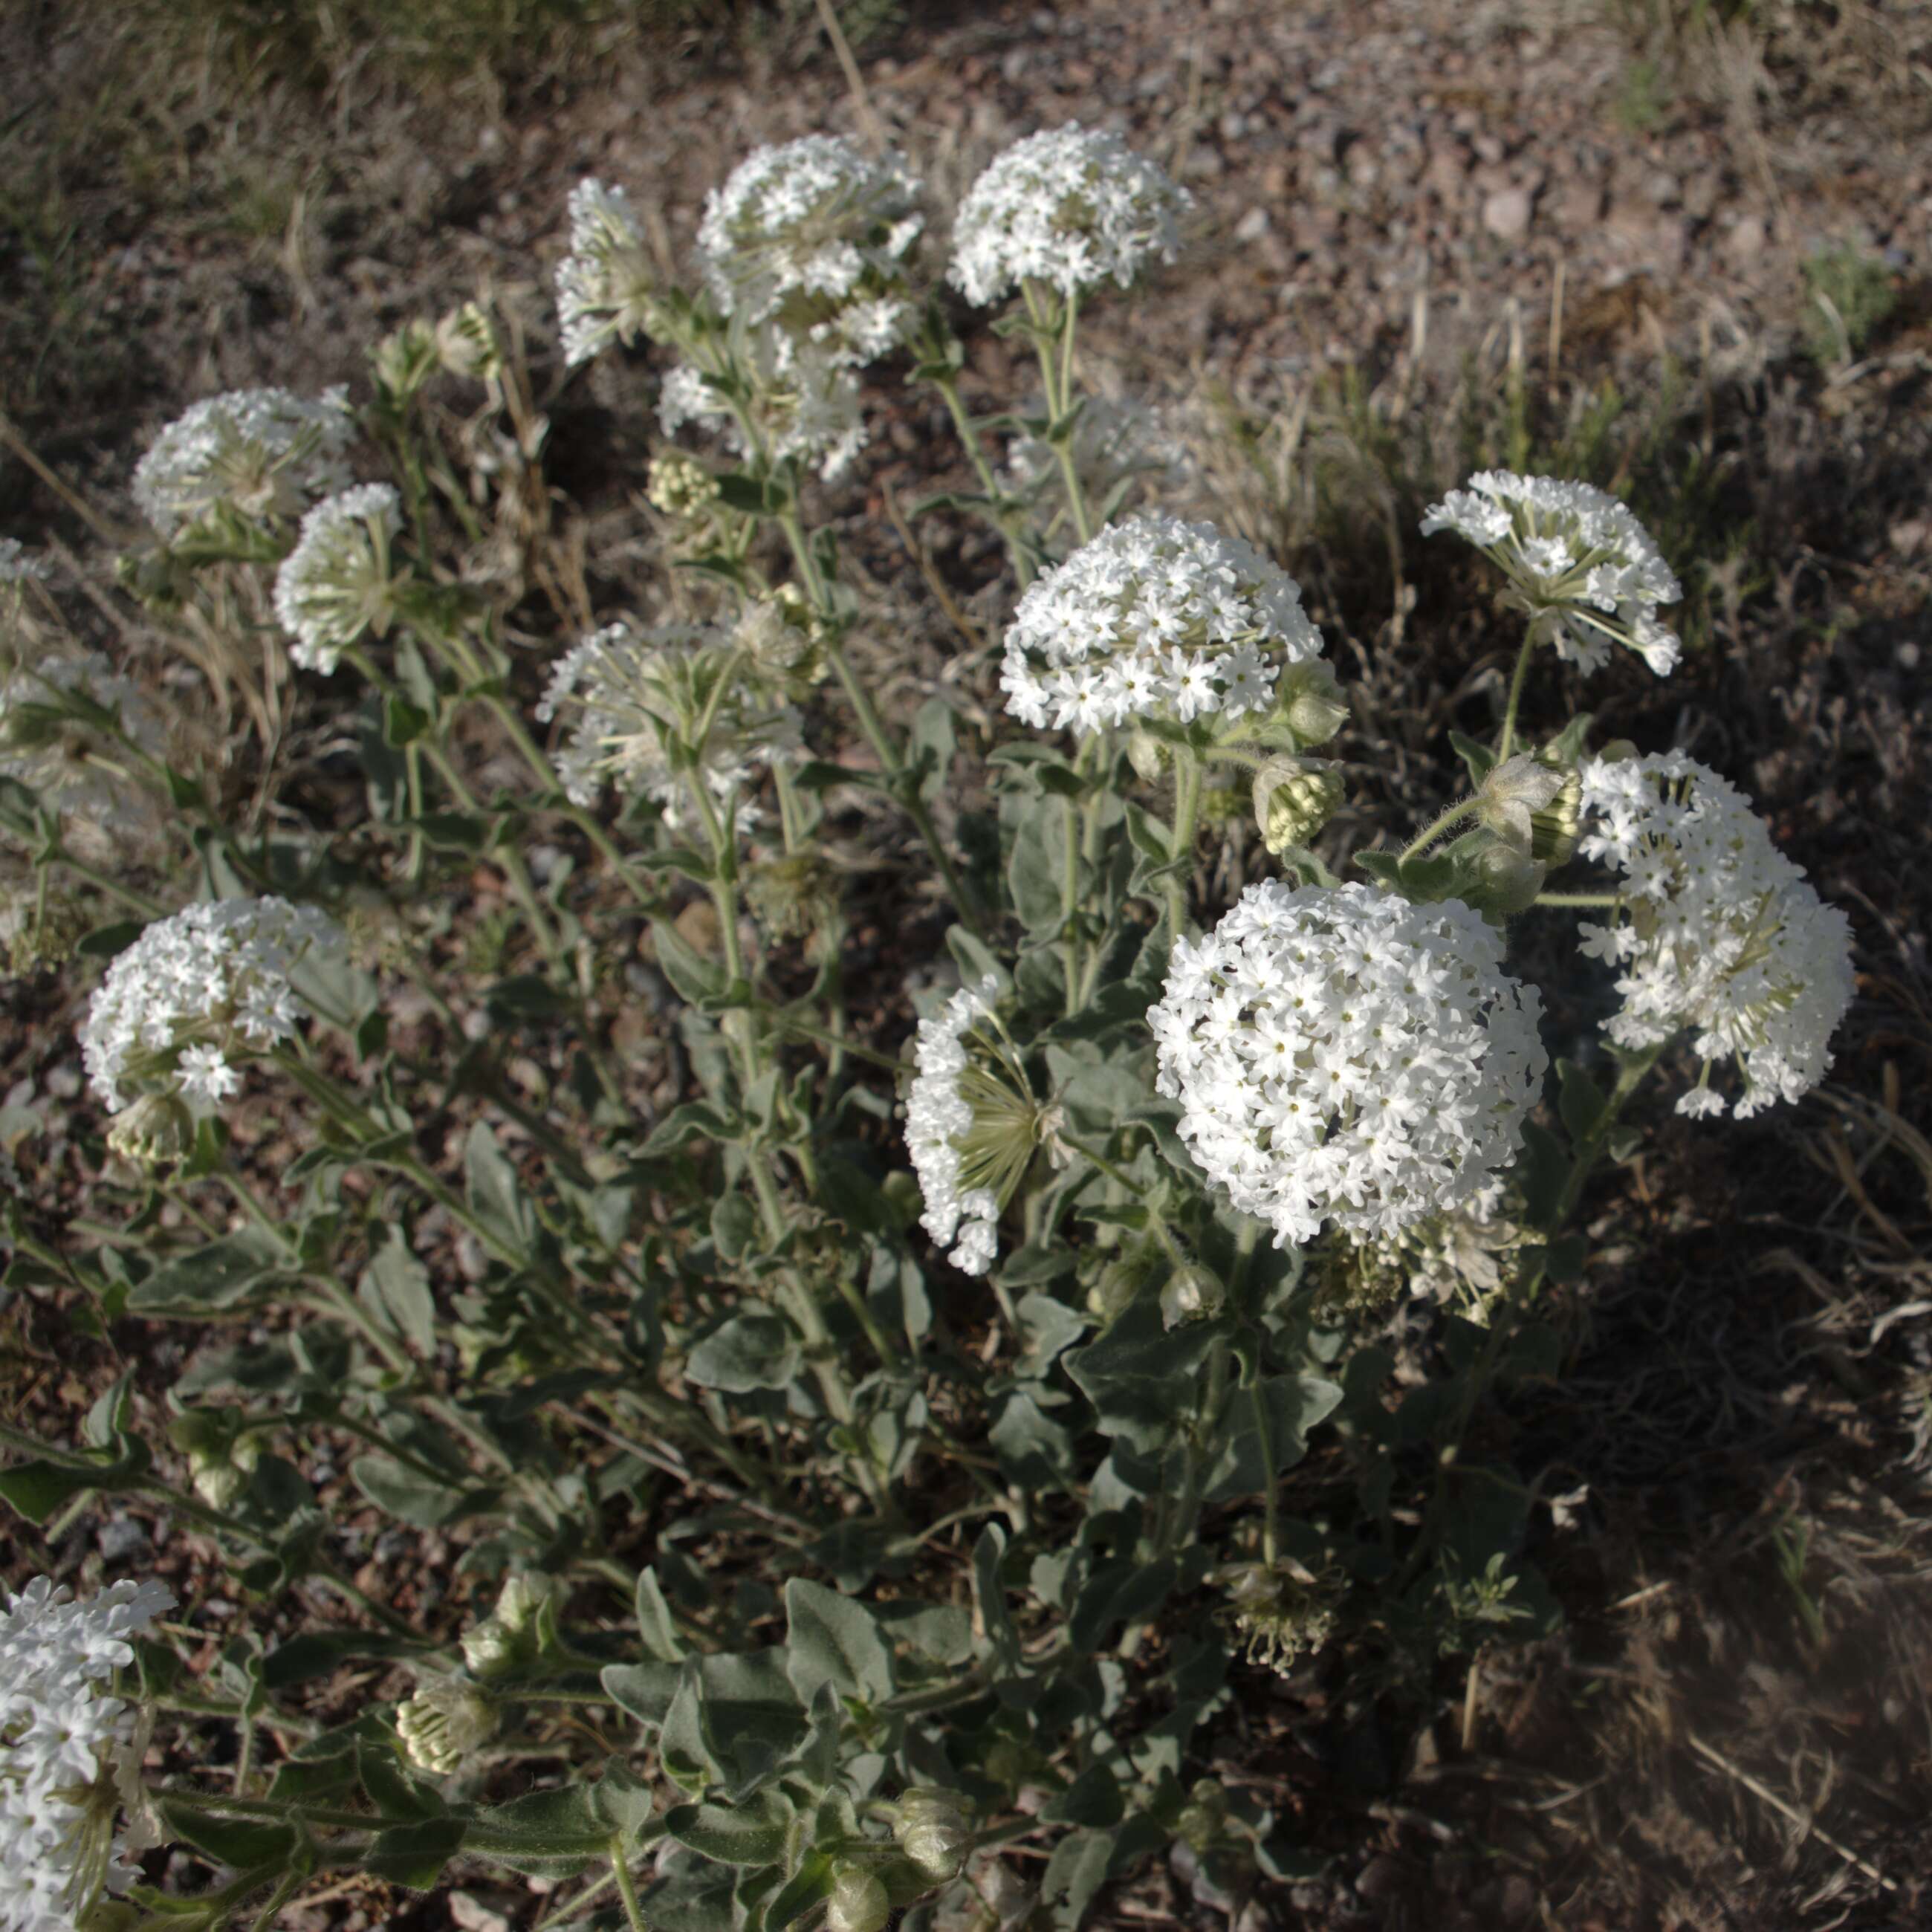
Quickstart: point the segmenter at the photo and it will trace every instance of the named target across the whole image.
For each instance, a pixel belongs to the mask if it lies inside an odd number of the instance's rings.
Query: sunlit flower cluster
[[[104,1892],[123,1892],[137,1874],[126,1856],[134,1846],[119,1828],[124,1800],[136,1796],[139,1779],[136,1710],[98,1688],[134,1658],[129,1639],[148,1635],[176,1599],[158,1582],[116,1582],[84,1603],[40,1576],[12,1598],[0,1588],[0,1932],[72,1932]]]
[[[758,813],[748,794],[760,769],[796,755],[802,748],[800,718],[789,705],[772,703],[745,676],[746,658],[724,633],[706,626],[678,625],[636,632],[621,621],[591,634],[556,662],[537,716],[545,722],[567,718],[570,728],[555,760],[572,800],[587,807],[607,782],[627,794],[646,796],[663,807],[667,822],[688,837],[703,836],[704,814],[691,788],[694,779],[715,808],[742,826],[756,823]]]
[[[345,389],[338,386],[310,399],[278,388],[251,388],[229,392],[199,401],[164,430],[136,466],[131,488],[141,511],[164,537],[224,506],[252,519],[293,518],[316,500],[346,487],[352,479],[344,456],[356,430]]]
[[[398,493],[388,484],[371,484],[352,488],[325,500],[304,517],[298,543],[278,570],[273,598],[278,618],[292,640],[289,655],[296,665],[326,675],[334,672],[342,653],[369,632],[381,636],[390,620],[394,584],[391,542],[401,527]]]
[[[336,923],[316,909],[272,897],[200,902],[151,925],[112,962],[80,1032],[85,1065],[94,1091],[117,1114],[141,1092],[164,1092],[202,1111],[217,1106],[239,1088],[241,1077],[232,1061],[292,1036],[301,1007],[290,976],[307,954],[339,952],[346,944]]]
[[[1828,1042],[1854,995],[1849,922],[1840,911],[1822,902],[1800,868],[1779,852],[1746,797],[1718,775],[1680,752],[1637,758],[1589,760],[1582,768],[1583,855],[1616,869],[1624,899],[1608,925],[1582,925],[1583,951],[1616,966],[1622,1006],[1606,1029],[1617,1044],[1635,1050],[1656,1046],[1688,1028],[1703,1065],[1698,1084],[1678,1102],[1678,1112],[1694,1116],[1723,1114],[1726,1102],[1708,1084],[1713,1061],[1736,1060],[1745,1083],[1733,1111],[1748,1117],[1780,1100],[1795,1100],[1816,1084],[1832,1064]]]
[[[995,1014],[998,980],[990,974],[953,994],[937,1014],[920,1022],[914,1051],[917,1073],[908,1095],[906,1138],[926,1204],[922,1226],[965,1273],[983,1275],[996,1258],[1001,1187],[1016,1179],[1033,1153],[1036,1111],[1016,1083],[997,1035],[980,1027]]]
[[[919,184],[896,154],[874,160],[845,139],[820,135],[755,150],[709,198],[698,238],[702,270],[722,310],[750,326],[771,326],[812,346],[834,364],[857,366],[898,347],[916,316],[904,260],[924,225],[915,208]]]
[[[1001,682],[1010,712],[1034,728],[1072,728],[1084,735],[1136,718],[1165,717],[1186,722],[1211,713],[1232,720],[1270,706],[1281,668],[1318,657],[1323,640],[1304,610],[1296,583],[1243,538],[1222,535],[1212,526],[1159,515],[1112,526],[1029,586],[1006,632]]]
[[[630,344],[652,326],[657,298],[654,275],[642,228],[625,190],[587,178],[578,184],[569,198],[570,249],[556,270],[555,284],[566,364],[573,367],[593,357],[609,342]]]
[[[1180,1135],[1208,1177],[1241,1209],[1270,1222],[1280,1245],[1308,1241],[1328,1222],[1353,1234],[1384,1234],[1474,1199],[1514,1157],[1546,1062],[1538,1034],[1538,996],[1502,972],[1499,939],[1477,914],[1459,902],[1418,906],[1375,886],[1294,887],[1271,880],[1250,887],[1213,932],[1198,944],[1177,940],[1164,997],[1148,1016],[1157,1046],[1159,1091],[1181,1102]]]
[[[1084,130],[1076,124],[1030,135],[1000,154],[977,179],[958,211],[950,278],[975,304],[991,304],[1028,282],[1043,284],[1070,297],[1111,284],[1128,288],[1154,261],[1172,262],[1179,249],[1178,218],[1192,199],[1153,162],[1134,153],[1116,134]]]
[[[1658,607],[1679,600],[1682,589],[1648,532],[1622,502],[1585,483],[1484,471],[1428,510],[1420,526],[1424,536],[1448,529],[1484,550],[1504,572],[1532,620],[1532,635],[1554,641],[1558,656],[1590,671],[1608,662],[1611,644],[1620,644],[1636,653],[1659,676],[1670,674],[1682,655],[1678,638],[1658,621]]]
[[[160,714],[140,687],[116,671],[106,656],[97,652],[76,657],[51,655],[0,675],[0,774],[34,790],[47,810],[109,830],[142,828],[152,821],[152,806],[134,782],[137,752],[158,759],[164,755],[166,734]]]

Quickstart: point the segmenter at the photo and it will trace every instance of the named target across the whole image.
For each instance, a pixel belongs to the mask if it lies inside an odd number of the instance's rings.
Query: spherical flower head
[[[1658,621],[1658,607],[1679,600],[1682,589],[1648,532],[1622,502],[1586,484],[1484,471],[1428,510],[1420,526],[1424,536],[1449,529],[1484,550],[1503,571],[1534,626],[1532,634],[1554,641],[1558,656],[1590,671],[1607,662],[1612,643],[1634,650],[1659,676],[1670,674],[1682,656],[1680,640]]]
[[[292,519],[317,500],[345,487],[351,479],[345,456],[356,428],[344,388],[337,386],[312,399],[272,387],[231,392],[197,402],[163,431],[135,469],[132,488],[139,507],[164,538],[219,509],[226,508],[252,520]]]
[[[588,361],[612,341],[629,344],[651,328],[658,308],[655,278],[643,229],[624,190],[587,178],[574,188],[569,199],[570,250],[556,271],[555,285],[567,366]]]
[[[124,1892],[136,1874],[128,1859],[135,1836],[119,1828],[122,1811],[140,1804],[139,1714],[122,1700],[100,1694],[97,1687],[134,1659],[130,1639],[148,1635],[176,1600],[160,1584],[121,1582],[78,1604],[68,1590],[36,1577],[15,1598],[0,1588],[0,1932],[70,1932],[105,1894]]]
[[[342,653],[369,632],[381,637],[392,618],[395,583],[390,544],[400,529],[399,499],[392,486],[373,483],[342,491],[318,505],[303,519],[298,543],[279,569],[273,595],[278,619],[292,640],[289,656],[298,666],[326,675],[334,673]]]
[[[962,1271],[982,1275],[997,1257],[998,1217],[1036,1150],[1054,1130],[1056,1110],[1040,1106],[997,1022],[998,980],[991,974],[954,994],[935,1014],[920,1022],[914,1046],[915,1077],[907,1097],[906,1139],[926,1204],[922,1226]]]
[[[164,759],[166,735],[160,713],[137,685],[116,672],[106,656],[95,651],[77,658],[52,655],[0,674],[0,773],[32,790],[48,810],[111,832],[146,831],[152,824],[154,807],[136,782],[138,754]]]
[[[1138,404],[1090,397],[1084,400],[1073,428],[1069,452],[1084,497],[1102,520],[1124,502],[1136,484],[1174,488],[1186,478],[1188,462],[1183,446],[1165,432],[1152,412]],[[1054,487],[1062,475],[1056,451],[1044,438],[1027,433],[1016,436],[1008,448],[1008,482],[1016,494],[1030,497]],[[1027,414],[1036,418],[1045,415],[1045,401],[1036,396],[1029,401]]]
[[[1178,218],[1192,201],[1156,164],[1134,153],[1118,135],[1072,125],[1030,135],[998,156],[976,180],[958,212],[950,278],[976,305],[992,304],[1028,282],[1044,284],[1069,298],[1111,284],[1130,287],[1154,261],[1172,262],[1179,250]]]
[[[1299,1656],[1318,1652],[1332,1633],[1346,1584],[1336,1576],[1314,1573],[1293,1558],[1285,1558],[1272,1564],[1246,1563],[1231,1566],[1216,1577],[1227,1595],[1226,1616],[1243,1640],[1249,1657],[1286,1676]]]
[[[1515,1156],[1547,1061],[1537,1032],[1538,996],[1502,970],[1500,941],[1478,914],[1459,902],[1418,906],[1376,886],[1295,887],[1270,880],[1253,886],[1201,943],[1176,942],[1163,998],[1151,1011],[1160,1093],[1182,1103],[1180,1134],[1209,1178],[1240,1209],[1270,1223],[1278,1246],[1310,1240],[1325,1224],[1364,1235],[1387,1234],[1475,1198]]]
[[[1822,902],[1800,868],[1778,851],[1745,796],[1710,769],[1676,752],[1640,758],[1589,760],[1582,768],[1582,854],[1618,872],[1623,900],[1607,925],[1582,926],[1585,952],[1614,963],[1623,1005],[1606,1027],[1616,1043],[1635,1051],[1657,1046],[1688,1028],[1704,1065],[1698,1084],[1678,1102],[1678,1111],[1694,1118],[1724,1113],[1726,1102],[1708,1084],[1713,1063],[1729,1058],[1738,1066],[1744,1087],[1733,1108],[1742,1118],[1808,1092],[1832,1065],[1828,1042],[1854,997],[1850,927],[1843,913]]]
[[[605,783],[658,802],[673,829],[700,842],[706,835],[704,813],[692,793],[692,772],[717,810],[744,826],[757,823],[758,813],[748,794],[761,768],[796,757],[803,746],[800,718],[791,706],[772,703],[746,676],[746,659],[722,632],[709,626],[682,626],[636,631],[620,621],[591,635],[557,662],[537,716],[544,722],[567,717],[570,728],[556,760],[572,800],[588,807]]]
[[[915,208],[919,184],[896,154],[873,159],[844,138],[819,135],[755,150],[709,198],[698,238],[703,272],[722,311],[747,326],[770,326],[814,344],[834,364],[857,366],[901,346],[917,319],[904,260],[923,225]]]
[[[907,1792],[898,1803],[895,1835],[908,1860],[932,1884],[946,1883],[958,1876],[971,1843],[972,1832],[957,1796],[945,1790],[916,1789]]]
[[[176,1096],[197,1115],[207,1114],[239,1083],[232,1063],[293,1036],[300,1006],[290,976],[308,953],[338,953],[346,944],[340,928],[320,910],[268,897],[200,902],[151,925],[111,963],[80,1033],[84,1060],[94,1090],[116,1114],[144,1093]]]
[[[1282,668],[1318,658],[1323,640],[1304,612],[1296,583],[1244,539],[1222,534],[1212,526],[1160,514],[1112,526],[1028,587],[1006,634],[1001,682],[1010,712],[1034,728],[1071,728],[1084,736],[1139,718],[1189,722],[1210,714],[1230,721],[1270,708]]]
[[[410,1762],[433,1775],[448,1775],[496,1735],[500,1720],[490,1698],[476,1685],[457,1678],[441,1678],[424,1685],[398,1708],[394,1722]]]
[[[714,472],[684,452],[672,449],[662,452],[651,461],[646,490],[648,500],[661,514],[680,521],[694,521],[708,512],[720,496],[719,486]]]

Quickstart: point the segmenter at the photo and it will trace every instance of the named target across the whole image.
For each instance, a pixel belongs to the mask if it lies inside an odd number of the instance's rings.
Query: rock
[[[1754,263],[1763,252],[1768,240],[1766,225],[1760,216],[1747,214],[1738,220],[1724,239],[1721,248],[1729,260],[1742,266]]]
[[[1532,199],[1527,190],[1514,186],[1492,191],[1484,201],[1482,217],[1484,226],[1489,232],[1504,240],[1519,239],[1528,231],[1532,213]]]
[[[1603,213],[1605,197],[1600,183],[1574,179],[1565,184],[1556,196],[1554,210],[1557,225],[1564,236],[1577,238],[1596,225]]]
[[[1232,232],[1237,242],[1251,244],[1258,242],[1269,232],[1271,224],[1271,218],[1267,207],[1258,205],[1247,211]]]
[[[118,1514],[101,1527],[96,1540],[103,1559],[111,1564],[129,1562],[148,1550],[151,1541],[146,1525]]]

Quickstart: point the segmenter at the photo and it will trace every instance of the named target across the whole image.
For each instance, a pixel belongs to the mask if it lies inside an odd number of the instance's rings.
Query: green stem
[[[1536,640],[1533,628],[1526,635],[1516,659],[1507,697],[1505,710],[1498,742],[1496,759],[1498,765],[1509,758],[1513,748],[1521,699],[1527,671]]]
[[[612,1870],[624,1906],[631,1932],[650,1932],[628,1864],[627,1853],[620,1838],[613,1838],[609,1853]]]
[[[1258,1372],[1249,1392],[1253,1409],[1263,1473],[1263,1529],[1262,1557],[1264,1564],[1272,1567],[1279,1558],[1279,1525],[1278,1474],[1266,1397],[1261,1376]]]
[[[1178,939],[1186,925],[1188,891],[1201,801],[1202,772],[1200,761],[1191,749],[1179,749],[1175,752],[1177,792],[1174,820],[1170,839],[1169,854],[1172,866],[1167,886],[1167,915],[1170,932]]]
[[[62,844],[56,847],[51,856],[57,863],[115,898],[148,920],[161,917],[164,909],[160,903],[123,885],[103,872],[74,856]]]
[[[1545,892],[1538,893],[1533,902],[1536,905],[1579,908],[1612,908],[1624,903],[1624,896],[1613,892]]]
[[[1478,807],[1479,800],[1470,796],[1450,807],[1431,822],[1398,856],[1403,862],[1418,855],[1447,830],[1474,814]]]

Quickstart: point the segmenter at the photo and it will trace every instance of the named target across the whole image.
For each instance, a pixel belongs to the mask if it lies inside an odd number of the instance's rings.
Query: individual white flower
[[[44,1578],[35,1578],[16,1597],[0,1588],[0,1932],[72,1932],[104,1893],[124,1892],[136,1874],[127,1857],[136,1843],[119,1826],[122,1810],[139,1800],[138,1712],[125,1702],[96,1688],[134,1658],[129,1639],[148,1635],[176,1599],[158,1583],[116,1582],[84,1603]]]
[[[396,1726],[409,1760],[419,1768],[436,1776],[449,1774],[496,1734],[500,1719],[490,1698],[476,1685],[458,1678],[440,1678],[424,1685],[397,1708]]]
[[[1134,484],[1174,488],[1186,475],[1187,458],[1183,446],[1165,432],[1153,412],[1141,405],[1089,397],[1084,403],[1073,429],[1070,448],[1074,468],[1086,500],[1100,517],[1112,514],[1107,506],[1124,501]],[[1027,432],[1015,437],[1009,446],[1007,482],[1015,494],[1030,497],[1057,485],[1061,473],[1053,446],[1043,439]],[[1046,411],[1043,400],[1035,395],[1024,413],[1036,419]]]
[[[770,326],[814,344],[832,364],[855,367],[901,346],[918,318],[904,262],[923,224],[915,208],[919,184],[896,154],[873,159],[843,137],[818,135],[755,150],[708,199],[698,240],[703,272],[722,311],[748,326]]]
[[[20,585],[31,579],[45,580],[52,576],[52,566],[46,560],[29,553],[16,539],[0,537],[0,585]]]
[[[1704,1065],[1697,1087],[1680,1101],[1678,1111],[1694,1117],[1722,1113],[1726,1103],[1708,1084],[1713,1061],[1736,1061],[1745,1083],[1734,1111],[1747,1117],[1780,1100],[1795,1100],[1816,1084],[1832,1064],[1828,1043],[1854,995],[1849,922],[1842,912],[1822,902],[1799,868],[1778,851],[1748,799],[1718,775],[1678,751],[1640,758],[1588,760],[1582,770],[1582,854],[1621,873],[1622,902],[1606,925],[1580,927],[1586,954],[1616,963],[1623,1004],[1606,1030],[1625,1048],[1653,1048],[1688,1028]]]
[[[952,994],[935,1015],[920,1022],[914,1049],[916,1073],[908,1096],[905,1137],[926,1204],[922,1225],[956,1266],[970,1274],[986,1274],[997,1256],[998,1216],[1040,1145],[1049,1139],[1058,1118],[1056,1109],[1040,1107],[994,1018],[999,984],[991,974]]]
[[[757,823],[758,810],[748,795],[760,769],[797,755],[802,748],[800,718],[791,706],[771,704],[745,676],[745,659],[723,632],[703,626],[676,626],[636,632],[621,621],[592,634],[557,662],[537,715],[544,722],[568,716],[571,729],[555,760],[572,802],[589,807],[607,782],[625,793],[647,796],[663,807],[668,823],[689,838],[704,836],[703,814],[690,792],[688,773],[694,770],[714,804],[742,826]]]
[[[578,184],[569,196],[570,251],[556,268],[555,284],[567,366],[573,367],[592,358],[610,340],[629,344],[652,326],[656,304],[655,278],[642,228],[623,190],[587,178]]]
[[[224,899],[194,904],[150,926],[113,961],[92,1000],[80,1036],[90,1082],[112,1112],[118,1113],[140,1094],[182,1096],[207,1106],[233,1089],[232,1062],[292,1036],[300,1009],[290,976],[308,952],[336,953],[346,947],[340,928],[323,913],[275,898]]]
[[[0,773],[33,790],[49,810],[109,831],[146,830],[153,821],[154,806],[134,782],[134,748],[157,760],[166,755],[166,733],[160,713],[137,685],[116,672],[107,657],[96,651],[77,658],[52,655],[0,674]],[[112,714],[118,733],[100,717],[98,712]]]
[[[1128,288],[1153,261],[1172,262],[1179,249],[1178,217],[1192,201],[1156,164],[1135,154],[1118,135],[1071,125],[1028,136],[999,155],[976,180],[958,209],[949,278],[976,305],[997,302],[1026,282],[1042,283],[1070,297],[1112,283]]]
[[[1659,676],[1670,674],[1682,656],[1679,639],[1658,621],[1658,607],[1679,600],[1682,590],[1648,532],[1622,502],[1588,484],[1498,471],[1479,472],[1427,511],[1420,527],[1424,536],[1448,529],[1484,550],[1504,572],[1538,631],[1555,642],[1558,656],[1590,671],[1606,663],[1612,642],[1633,650]]]
[[[346,487],[352,478],[344,456],[356,431],[345,388],[335,387],[312,399],[273,388],[242,389],[200,400],[164,430],[135,468],[132,489],[141,511],[164,538],[223,506],[252,519],[293,518],[316,500]]]
[[[1242,538],[1223,535],[1210,525],[1160,514],[1112,526],[1029,586],[1006,634],[1002,682],[1010,712],[1035,728],[1071,727],[1084,734],[1138,717],[1192,718],[1214,712],[1232,720],[1269,706],[1280,668],[1318,657],[1323,640],[1304,612],[1295,581]]]
[[[1253,886],[1199,944],[1176,941],[1163,999],[1150,1011],[1162,1094],[1182,1102],[1180,1132],[1203,1169],[1239,1208],[1270,1223],[1277,1246],[1310,1240],[1328,1222],[1353,1234],[1383,1234],[1473,1200],[1514,1157],[1546,1062],[1538,1033],[1538,997],[1502,971],[1498,935],[1461,902],[1418,906],[1376,886],[1294,887],[1269,880]]]
[[[353,488],[326,499],[304,516],[297,544],[279,568],[273,595],[277,616],[292,639],[289,656],[297,665],[326,675],[334,673],[343,651],[354,645],[367,631],[382,636],[390,622],[394,582],[389,544],[401,528],[398,494],[390,485],[373,484]]]

